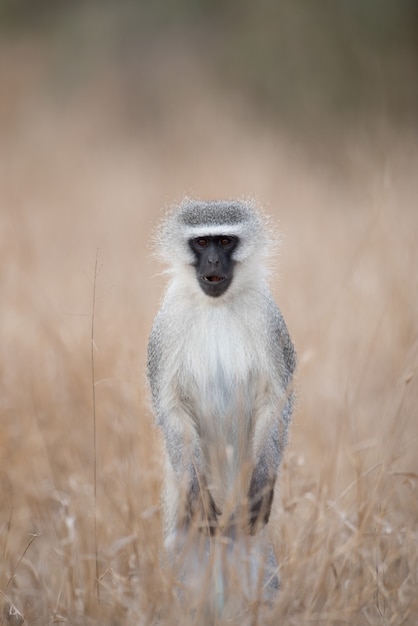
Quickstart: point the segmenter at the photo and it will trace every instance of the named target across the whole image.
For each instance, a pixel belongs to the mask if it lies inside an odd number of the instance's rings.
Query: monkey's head
[[[249,201],[198,201],[187,198],[170,212],[159,229],[158,246],[161,256],[170,266],[177,284],[184,284],[188,290],[197,290],[212,298],[217,298],[238,288],[248,288],[255,279],[260,280],[260,274],[265,273],[264,260],[270,250],[270,240],[266,220]]]

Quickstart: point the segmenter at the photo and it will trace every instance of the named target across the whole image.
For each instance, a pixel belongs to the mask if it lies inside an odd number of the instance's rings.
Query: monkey
[[[223,532],[234,538],[238,526],[249,536],[255,536],[268,524],[277,476],[288,434],[294,403],[293,377],[296,364],[295,350],[283,317],[270,291],[268,261],[273,243],[268,220],[250,200],[195,201],[187,197],[172,209],[161,223],[156,235],[158,254],[169,265],[170,280],[152,327],[148,347],[147,372],[156,424],[161,431],[165,449],[165,474],[163,492],[164,533],[166,538],[177,531],[187,531],[194,522],[208,537]],[[271,550],[266,559],[274,565],[278,565]]]

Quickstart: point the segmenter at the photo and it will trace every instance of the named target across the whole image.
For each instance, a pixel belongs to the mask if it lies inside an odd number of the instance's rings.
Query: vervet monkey
[[[148,348],[148,373],[157,425],[162,429],[166,452],[166,469],[163,503],[166,538],[175,531],[186,531],[194,520],[208,535],[224,533],[233,538],[238,529],[250,536],[257,534],[269,520],[277,474],[286,442],[293,405],[292,377],[295,369],[295,351],[282,315],[273,298],[268,285],[267,259],[272,243],[266,218],[248,201],[198,201],[187,198],[169,213],[158,231],[158,249],[162,258],[170,267],[171,278],[160,309],[154,321]],[[274,555],[268,554],[269,563],[276,563]]]

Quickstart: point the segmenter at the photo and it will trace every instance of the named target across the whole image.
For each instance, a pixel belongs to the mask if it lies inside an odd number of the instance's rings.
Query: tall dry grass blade
[[[94,499],[94,542],[95,564],[95,580],[97,603],[99,606],[100,602],[99,566],[98,559],[97,536],[97,452],[96,405],[95,382],[95,349],[96,349],[94,336],[95,324],[96,289],[98,270],[98,250],[97,248],[95,262],[93,282],[92,312],[91,321],[91,368],[92,390],[93,422],[93,477]]]
[[[8,521],[6,523],[6,534],[3,549],[3,562],[6,562],[6,560],[8,552],[8,544],[11,525],[12,521],[13,511],[13,505],[10,506]]]
[[[17,562],[9,578],[5,587],[4,594],[6,594],[9,586],[11,582],[15,576],[18,569],[25,555],[34,541],[40,534],[41,533],[33,533],[30,540],[29,541],[20,557]]]

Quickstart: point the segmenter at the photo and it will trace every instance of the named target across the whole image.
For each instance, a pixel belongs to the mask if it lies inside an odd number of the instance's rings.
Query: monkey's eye
[[[208,242],[209,241],[205,238],[199,238],[195,240],[197,245],[202,248],[207,246]]]
[[[219,242],[220,246],[224,247],[228,246],[231,242],[232,241],[231,238],[227,237],[221,237],[219,240]]]

